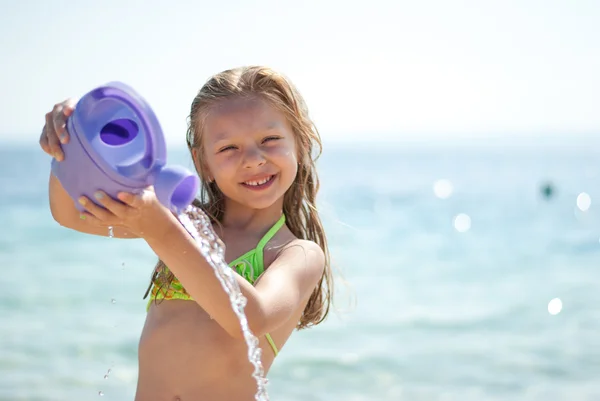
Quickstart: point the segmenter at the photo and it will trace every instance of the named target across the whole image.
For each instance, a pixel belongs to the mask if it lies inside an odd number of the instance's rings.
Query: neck
[[[273,225],[278,221],[283,212],[283,198],[270,207],[263,209],[253,209],[232,201],[226,201],[225,206],[225,213],[221,223],[224,228],[228,228],[238,230],[261,233]]]

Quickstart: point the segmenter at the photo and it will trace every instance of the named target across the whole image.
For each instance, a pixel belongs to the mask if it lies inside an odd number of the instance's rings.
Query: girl
[[[251,331],[259,338],[265,373],[294,330],[318,324],[327,316],[332,295],[332,280],[326,238],[315,204],[319,183],[312,154],[314,146],[321,147],[319,134],[309,118],[307,108],[300,94],[285,77],[266,67],[245,67],[222,72],[209,79],[192,102],[187,135],[187,144],[202,183],[200,199],[195,202],[210,216],[215,231],[226,246],[225,259],[237,273],[236,278],[247,301],[245,309]],[[136,400],[181,400],[240,401],[253,399],[257,388],[239,322],[222,287],[192,238],[172,213],[158,203],[151,187],[140,195],[122,193],[114,200],[99,190],[95,195],[95,203],[85,198],[78,199],[87,212],[79,213],[57,179],[51,175],[49,186],[50,207],[54,219],[61,225],[81,232],[106,236],[110,225],[116,238],[143,238],[159,258],[147,293],[150,297],[147,316],[139,344],[139,373]],[[73,112],[74,102],[65,100],[48,113],[40,141],[41,147],[59,161],[64,158],[59,144],[69,142],[64,120]]]

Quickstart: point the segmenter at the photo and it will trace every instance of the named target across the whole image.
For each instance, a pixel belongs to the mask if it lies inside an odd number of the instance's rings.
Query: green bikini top
[[[256,280],[264,271],[264,248],[265,246],[285,223],[285,215],[282,215],[279,219],[260,240],[255,248],[247,252],[228,264],[229,266],[234,269],[252,285]]]
[[[256,280],[264,271],[264,247],[285,223],[285,215],[282,215],[279,219],[260,240],[255,248],[247,252],[228,264],[234,270],[253,285]],[[158,272],[153,282],[150,299],[148,301],[146,310],[148,311],[153,300],[160,299],[170,300],[168,299],[193,300],[175,276],[168,288],[164,289],[161,284],[162,280],[169,272],[168,267],[164,266],[162,270]],[[276,356],[278,352],[277,347],[269,334],[265,335]]]
[[[273,237],[285,223],[285,215],[282,215],[279,219],[260,240],[255,248],[247,252],[228,264],[234,269],[252,285],[256,280],[264,271],[264,247]],[[184,299],[192,299],[175,276],[166,292],[163,290],[157,291],[153,289],[151,299],[169,298]],[[160,287],[160,278],[169,273],[168,268],[165,266],[162,271],[158,272],[157,279],[153,287]]]

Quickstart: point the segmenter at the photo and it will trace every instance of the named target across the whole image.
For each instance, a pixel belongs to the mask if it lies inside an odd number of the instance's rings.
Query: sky
[[[152,106],[160,121],[169,146],[183,146],[189,106],[199,88],[213,73],[241,65],[261,64],[271,66],[291,78],[306,99],[312,116],[325,141],[366,143],[375,141],[438,140],[461,138],[591,135],[600,132],[600,1],[590,0],[504,0],[500,1],[400,0],[240,1],[146,0],[17,1],[0,0],[0,89],[0,145],[15,141],[36,144],[44,122],[44,115],[56,103],[69,97],[78,98],[98,85],[117,80],[133,86]]]

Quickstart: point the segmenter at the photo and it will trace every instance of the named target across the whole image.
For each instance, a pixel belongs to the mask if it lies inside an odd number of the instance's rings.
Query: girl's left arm
[[[98,206],[86,198],[84,215],[91,224],[102,226],[123,226],[130,232],[145,240],[158,256],[169,268],[199,305],[233,337],[242,338],[242,333],[239,321],[232,308],[228,296],[222,287],[213,270],[201,253],[198,244],[172,213],[158,203],[153,190],[148,190],[136,195],[121,192],[116,201],[102,192],[96,193],[96,199],[103,207]],[[295,240],[284,248],[276,259],[262,275],[254,287],[239,275],[235,274],[242,293],[247,300],[245,311],[250,328],[256,336],[260,336],[278,327],[287,321],[298,308],[301,303],[308,298],[322,276],[325,262],[324,254],[320,247],[311,241]]]
[[[298,308],[301,303],[309,297],[322,276],[325,260],[322,249],[314,242],[303,240],[295,240],[284,248],[276,259],[262,275],[254,287],[238,274],[234,275],[247,302],[244,310],[247,317],[249,326],[255,336],[260,336],[277,328],[287,321]],[[173,215],[168,235],[144,238],[157,255],[169,268],[198,304],[233,337],[242,339],[243,335],[239,321],[232,308],[228,296],[222,287],[213,270],[201,253],[199,246]]]

